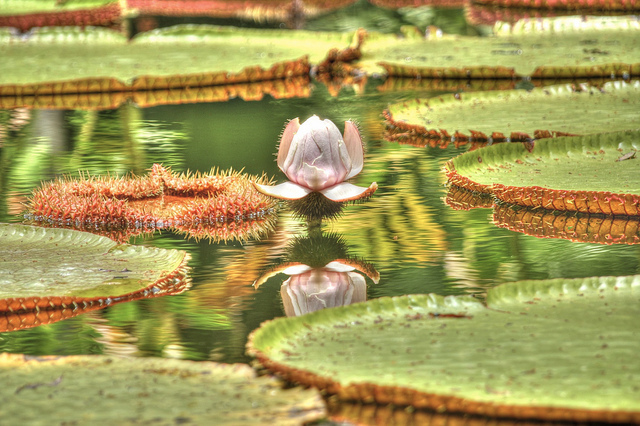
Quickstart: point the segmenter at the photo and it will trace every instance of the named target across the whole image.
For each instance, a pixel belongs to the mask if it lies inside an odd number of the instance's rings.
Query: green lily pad
[[[139,34],[130,41],[122,34],[102,28],[41,28],[25,39],[6,30],[0,32],[0,55],[3,59],[3,71],[0,77],[0,96],[25,96],[34,94],[99,92],[196,87],[259,81],[309,74],[309,62],[318,63],[331,49],[349,47],[354,34],[324,33],[298,31],[266,30],[190,25],[183,25]]]
[[[408,29],[401,40],[398,36],[371,33],[364,47],[360,66],[368,73],[378,73],[402,77],[483,79],[523,77],[542,78],[557,78],[631,76],[640,75],[640,46],[637,42],[637,32],[640,24],[635,18],[619,17],[589,18],[577,17],[537,19],[510,26],[503,24],[494,29],[495,36],[485,38],[443,35],[429,32],[426,37],[415,29]]]
[[[69,11],[82,10],[103,6],[112,3],[119,3],[115,0],[67,0],[63,1],[51,0],[0,0],[0,16],[4,16],[34,13]]]
[[[565,85],[537,88],[530,91],[516,90],[498,92],[494,91],[455,94],[426,99],[417,99],[391,105],[385,113],[389,130],[389,139],[401,141],[416,139],[437,139],[461,141],[510,141],[549,137],[555,135],[572,135],[605,132],[610,129],[623,130],[640,128],[640,81],[629,82],[608,82],[600,88],[583,87],[581,91],[570,85]]]
[[[614,215],[640,215],[640,188],[637,184],[640,179],[640,164],[636,154],[640,147],[640,130],[597,134],[578,137],[564,137],[537,141],[532,148],[524,144],[514,143],[493,145],[460,155],[447,163],[445,169],[450,183],[464,188],[492,194],[504,202],[531,207]]]
[[[548,10],[567,10],[572,11],[579,10],[583,13],[590,11],[593,13],[597,11],[630,11],[640,9],[640,5],[634,1],[618,0],[562,0],[564,1],[552,0],[533,1],[529,0],[478,0],[477,3],[483,5],[489,5],[499,7],[530,8]]]
[[[640,364],[636,360],[640,345],[637,335],[637,325],[640,318],[640,276],[624,277],[599,277],[570,280],[526,281],[506,284],[488,291],[486,306],[472,297],[419,295],[377,299],[366,303],[319,311],[301,317],[277,319],[264,324],[251,335],[247,350],[265,366],[291,380],[318,387],[345,399],[431,408],[441,412],[459,412],[496,417],[556,420],[640,422]]]
[[[74,230],[42,228],[18,224],[0,224],[0,298],[96,298],[113,298],[140,290],[166,279],[173,279],[172,274],[185,269],[188,258],[187,252],[143,246],[120,245],[108,238]]]
[[[122,18],[123,12],[120,2],[112,0],[67,0],[63,1],[51,0],[0,0],[0,27],[12,27],[22,31],[26,31],[34,27],[57,26],[113,26]]]
[[[103,356],[34,357],[10,354],[0,354],[0,379],[5,385],[0,392],[3,402],[0,413],[18,424],[31,424],[38,422],[74,424],[154,424],[209,424],[238,425],[261,424],[297,425],[324,417],[324,405],[317,391],[298,389],[283,390],[276,379],[257,376],[249,366],[150,358],[136,358],[132,359]]]

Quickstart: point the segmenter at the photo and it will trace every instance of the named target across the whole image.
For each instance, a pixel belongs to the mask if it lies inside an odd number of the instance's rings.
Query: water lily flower
[[[322,120],[314,115],[301,125],[298,118],[291,120],[284,130],[280,141],[277,159],[277,164],[290,181],[273,186],[259,184],[254,182],[256,189],[263,194],[286,200],[295,200],[303,198],[313,192],[319,192],[329,199],[338,202],[352,201],[369,196],[378,188],[375,182],[368,187],[360,187],[344,181],[357,175],[362,170],[364,161],[363,143],[356,125],[350,121],[345,122],[344,135],[341,135],[336,125],[328,119]]]

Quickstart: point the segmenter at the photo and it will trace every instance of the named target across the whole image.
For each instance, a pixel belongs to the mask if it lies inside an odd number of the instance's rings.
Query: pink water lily
[[[362,171],[364,160],[363,143],[357,127],[352,121],[346,121],[343,136],[336,125],[328,119],[322,120],[314,115],[301,125],[298,118],[291,120],[286,127],[281,137],[277,159],[277,164],[290,181],[274,186],[253,183],[257,190],[266,195],[287,200],[296,200],[304,197],[313,192],[319,192],[329,199],[338,202],[353,201],[370,195],[378,188],[375,182],[368,187],[361,187],[345,182]]]

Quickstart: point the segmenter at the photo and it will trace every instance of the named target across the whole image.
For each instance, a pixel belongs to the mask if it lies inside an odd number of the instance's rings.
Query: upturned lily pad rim
[[[500,159],[503,163],[518,162],[525,164],[520,158],[525,156],[528,150],[518,143],[504,143],[485,147],[459,155],[446,163],[444,169],[450,184],[472,191],[491,194],[502,201],[527,207],[540,207],[552,210],[575,211],[585,213],[598,213],[608,215],[617,215],[640,216],[640,188],[633,192],[598,190],[588,188],[580,189],[562,189],[563,182],[556,179],[557,188],[533,184],[524,186],[505,184],[499,182],[485,183],[472,179],[473,173],[469,165],[474,164],[475,169],[488,170],[501,167]],[[530,156],[537,157],[540,162],[542,157],[552,155],[556,157],[548,161],[562,162],[562,154],[565,158],[571,151],[566,150],[561,154],[562,148],[571,147],[576,151],[571,155],[595,156],[621,150],[623,142],[617,142],[619,138],[626,139],[624,148],[626,151],[617,153],[619,157],[626,153],[640,150],[640,144],[637,140],[640,130],[594,134],[577,137],[562,137],[537,141]],[[579,175],[573,178],[573,185],[580,185],[582,181]],[[613,180],[620,177],[612,175]],[[629,144],[630,139],[636,141]],[[612,166],[618,162],[611,162]]]
[[[465,143],[526,142],[531,140],[563,136],[574,136],[606,131],[612,126],[619,130],[640,128],[640,121],[634,128],[632,120],[626,120],[634,113],[633,102],[639,104],[640,80],[619,80],[607,82],[601,85],[576,84],[561,84],[538,88],[529,91],[517,90],[496,91],[492,90],[470,93],[457,93],[425,98],[419,98],[389,105],[383,112],[387,127],[386,138],[393,141],[425,144],[429,141],[441,140],[446,142]],[[582,116],[567,114],[570,124],[560,124],[545,117],[541,120],[540,127],[528,122],[538,123],[540,117],[529,113],[531,106],[552,101],[566,103],[566,109],[579,108],[582,102],[599,102],[594,109],[621,108],[616,113],[623,112],[627,114],[612,118],[614,122],[607,126],[573,128]],[[489,124],[475,118],[474,111],[492,112]],[[525,113],[520,109],[517,114],[509,112],[511,104],[516,108],[526,107]],[[506,125],[512,120],[517,122],[526,120],[527,124],[519,123]],[[466,121],[462,121],[457,115],[465,115]],[[438,116],[439,109],[445,111]],[[420,112],[417,118],[414,110]],[[547,115],[553,113],[553,108]]]
[[[343,384],[327,375],[293,367],[271,359],[265,352],[272,349],[270,345],[263,350],[257,348],[265,344],[261,340],[270,339],[277,334],[287,334],[296,332],[311,333],[314,320],[329,318],[334,327],[339,320],[359,321],[363,313],[382,313],[386,308],[394,310],[400,307],[420,306],[430,308],[438,305],[437,315],[452,315],[473,320],[472,316],[483,310],[491,309],[490,305],[497,304],[500,311],[500,302],[504,297],[525,302],[542,294],[552,295],[555,290],[576,292],[597,291],[603,288],[602,279],[614,290],[621,288],[638,288],[640,281],[640,276],[622,277],[594,277],[582,279],[559,279],[505,283],[488,291],[486,305],[470,296],[410,295],[381,298],[344,307],[331,308],[292,318],[278,318],[266,321],[249,335],[246,347],[248,355],[255,357],[262,366],[280,375],[286,380],[319,388],[344,400],[432,409],[441,412],[459,413],[501,418],[622,423],[640,423],[640,410],[623,410],[595,409],[557,406],[513,405],[467,399],[463,397],[422,392],[408,387],[379,385],[371,382],[355,382]]]

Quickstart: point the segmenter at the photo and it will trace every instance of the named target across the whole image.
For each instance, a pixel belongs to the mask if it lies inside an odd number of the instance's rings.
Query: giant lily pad
[[[47,1],[29,0],[0,0],[0,27],[13,27],[25,31],[33,27],[52,26],[101,26],[112,25],[121,18],[122,13],[121,2],[112,0],[69,0],[61,1],[51,0]]]
[[[8,96],[0,97],[0,109],[26,108],[43,109],[72,109],[95,110],[113,109],[132,101],[138,106],[144,108],[158,105],[215,102],[225,102],[236,97],[248,101],[257,101],[268,95],[275,99],[287,99],[295,97],[309,97],[311,91],[310,86],[309,76],[298,76],[296,77],[249,83],[244,83],[198,87],[170,88],[154,90],[140,90],[129,92],[92,92],[82,93],[44,94],[36,93],[17,96]]]
[[[173,229],[198,238],[208,238],[215,241],[234,239],[244,240],[258,237],[271,229],[274,219],[275,202],[271,198],[258,193],[250,181],[267,182],[266,177],[250,176],[231,171],[221,172],[214,170],[208,175],[177,174],[155,163],[147,177],[102,178],[60,179],[46,184],[34,191],[28,205],[29,212],[25,217],[37,224],[61,227],[73,227],[84,230],[102,231],[119,241],[126,241],[129,236],[161,229]],[[127,231],[120,234],[112,231]]]
[[[588,11],[630,11],[640,9],[640,4],[635,0],[565,0],[538,0],[534,1],[528,0],[477,0],[478,4],[490,5],[504,7],[516,7],[531,8],[549,10],[579,10],[585,13]]]
[[[102,356],[30,357],[22,355],[2,354],[0,358],[0,380],[6,384],[0,391],[4,403],[0,411],[3,417],[19,424],[32,424],[46,419],[47,423],[110,424],[125,422],[129,424],[179,424],[183,423],[233,425],[266,424],[297,425],[324,417],[324,407],[321,397],[314,390],[293,389],[283,390],[276,379],[264,377],[257,378],[255,373],[249,366],[150,358],[132,359]]]
[[[146,15],[175,16],[204,16],[224,18],[235,18],[259,21],[277,21],[294,19],[296,14],[300,17],[312,17],[355,2],[355,0],[308,0],[301,4],[294,5],[288,0],[183,0],[164,0],[160,1],[150,0],[127,0],[128,7]]]
[[[604,132],[610,129],[623,130],[640,128],[640,80],[629,84],[621,81],[608,83],[599,88],[585,86],[577,90],[571,84],[534,89],[530,91],[517,90],[497,92],[493,91],[447,95],[426,99],[416,99],[391,105],[385,113],[388,125],[388,139],[412,143],[427,140],[464,142],[468,141],[481,142],[521,141],[558,135],[571,135]]]
[[[612,215],[640,215],[640,188],[637,184],[640,178],[640,163],[635,153],[640,149],[640,131],[625,131],[575,137],[566,137],[537,141],[533,148],[518,143],[498,144],[463,154],[446,163],[446,173],[451,183],[464,188],[492,194],[499,199],[508,203],[531,207]]]
[[[390,35],[371,33],[365,45],[360,65],[368,73],[379,73],[395,76],[418,78],[447,78],[480,79],[524,77],[541,78],[610,77],[640,76],[640,46],[636,41],[640,23],[634,18],[620,17],[596,18],[568,17],[534,20],[530,25],[527,21],[511,26],[504,24],[494,29],[495,36],[483,38],[443,35],[428,33],[426,39],[423,33],[408,30],[403,39]],[[560,35],[563,42],[557,42]]]
[[[637,335],[637,325],[640,318],[640,276],[604,277],[568,280],[526,281],[506,284],[488,291],[486,305],[471,297],[454,296],[418,295],[379,299],[365,303],[315,312],[301,317],[276,319],[265,323],[251,335],[247,350],[265,366],[291,380],[318,387],[348,400],[362,400],[430,408],[442,412],[461,412],[495,417],[585,421],[640,422],[640,363],[636,360],[640,345]]]
[[[25,39],[7,30],[0,32],[0,52],[4,65],[0,80],[0,96],[26,96],[65,93],[106,92],[197,87],[260,81],[309,74],[309,61],[318,64],[330,49],[349,47],[354,34],[324,33],[298,31],[264,30],[191,25],[183,25],[140,34],[130,41],[122,34],[102,28],[88,28],[84,30],[72,27],[38,29]]]
[[[139,246],[120,245],[107,238],[73,230],[49,229],[16,224],[0,224],[0,321],[0,330],[13,330],[58,321],[86,311],[98,309],[125,301],[168,294],[180,293],[189,287],[187,263],[189,257],[186,252]]]

